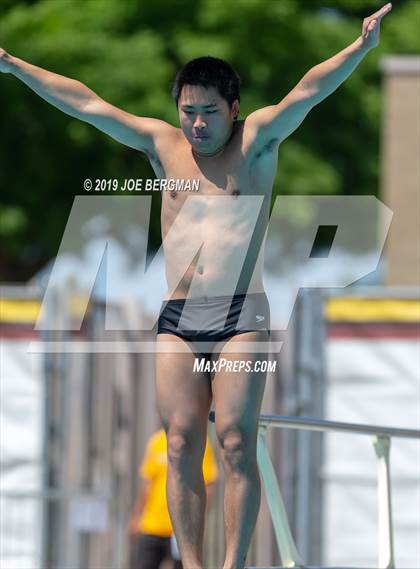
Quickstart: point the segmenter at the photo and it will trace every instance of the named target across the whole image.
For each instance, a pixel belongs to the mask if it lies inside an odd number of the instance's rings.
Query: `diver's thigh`
[[[165,352],[157,350],[155,361],[155,379],[157,407],[163,425],[166,431],[173,421],[187,425],[198,421],[201,423],[206,422],[212,399],[211,383],[209,373],[194,371],[194,363],[195,357],[190,344],[179,337],[171,334],[162,333],[157,336],[158,345],[165,343]],[[187,351],[177,351],[178,347],[183,347]],[[171,343],[174,349],[171,351]]]
[[[214,397],[214,405],[216,416],[216,431],[219,437],[231,429],[236,428],[250,436],[255,436],[266,382],[266,371],[257,371],[255,363],[267,359],[266,353],[234,351],[235,342],[251,342],[268,341],[268,336],[266,332],[250,332],[238,335],[228,340],[220,351],[218,359],[222,358],[231,365],[219,369],[214,375],[212,388]],[[238,365],[241,361],[246,363],[247,368],[240,370]]]

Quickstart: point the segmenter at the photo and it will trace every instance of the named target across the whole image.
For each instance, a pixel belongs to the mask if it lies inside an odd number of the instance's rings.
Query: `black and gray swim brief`
[[[210,345],[240,334],[253,331],[265,331],[270,332],[270,312],[268,300],[265,293],[249,293],[230,296],[222,296],[167,300],[163,302],[159,316],[157,333],[169,333],[191,342],[205,342]]]

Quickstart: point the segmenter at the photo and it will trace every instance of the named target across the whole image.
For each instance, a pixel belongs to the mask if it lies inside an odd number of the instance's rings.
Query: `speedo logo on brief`
[[[262,315],[256,315],[256,322],[259,323],[264,321],[265,319],[266,318]]]

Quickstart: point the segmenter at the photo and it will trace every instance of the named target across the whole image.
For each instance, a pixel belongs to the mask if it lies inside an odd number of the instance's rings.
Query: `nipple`
[[[174,199],[177,197],[177,193],[176,190],[171,190],[170,192],[170,196],[173,200]]]

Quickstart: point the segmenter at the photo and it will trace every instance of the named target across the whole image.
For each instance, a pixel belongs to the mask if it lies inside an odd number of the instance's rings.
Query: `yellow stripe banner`
[[[328,300],[325,305],[324,314],[327,320],[331,322],[341,322],[345,321],[356,322],[392,322],[411,323],[420,322],[420,300],[414,299],[374,299],[346,297],[348,298],[333,298]]]

